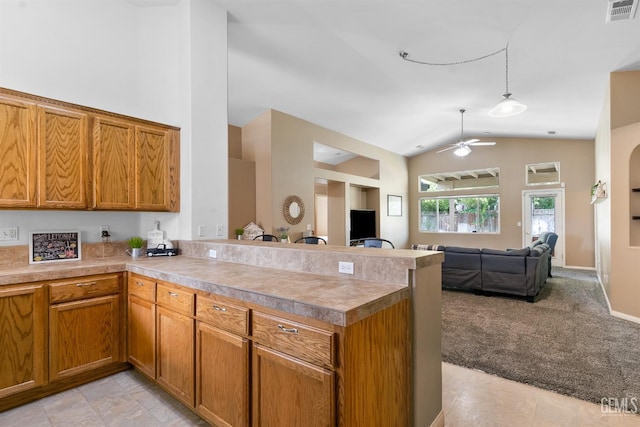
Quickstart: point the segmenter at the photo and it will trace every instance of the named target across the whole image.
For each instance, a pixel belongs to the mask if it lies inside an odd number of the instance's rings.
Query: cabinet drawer
[[[182,288],[180,288],[161,283],[157,283],[157,288],[156,299],[158,304],[176,312],[191,316],[194,316],[195,301],[195,297],[194,293]]]
[[[129,295],[135,295],[139,297],[148,301],[155,301],[155,287],[156,283],[155,280],[134,274],[130,274],[128,281],[128,291]]]
[[[232,304],[221,298],[213,296],[209,297],[205,297],[198,295],[196,301],[196,315],[197,319],[222,329],[242,335],[248,335],[248,319],[249,309],[247,308]]]
[[[50,303],[57,303],[113,294],[120,292],[120,274],[113,274],[111,275],[106,275],[82,277],[68,279],[61,281],[50,282]]]
[[[252,335],[257,342],[303,360],[329,367],[334,366],[334,333],[281,318],[254,311],[252,323]]]

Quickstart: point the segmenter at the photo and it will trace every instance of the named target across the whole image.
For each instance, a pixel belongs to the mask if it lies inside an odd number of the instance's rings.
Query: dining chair
[[[364,239],[364,247],[381,248],[383,247],[383,243],[385,243],[389,244],[391,248],[395,248],[395,247],[392,242],[386,239],[380,238],[368,238]]]
[[[318,244],[321,242],[326,245],[327,244],[326,240],[320,237],[314,236],[310,236],[306,237],[302,237],[296,240],[294,243],[298,243],[300,242],[308,244]]]
[[[257,240],[270,241],[279,242],[279,238],[277,236],[269,234],[262,234],[262,235],[255,236],[253,240]]]

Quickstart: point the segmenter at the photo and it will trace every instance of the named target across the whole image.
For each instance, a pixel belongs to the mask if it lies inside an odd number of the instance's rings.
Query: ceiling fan
[[[456,143],[452,144],[448,147],[438,151],[435,153],[439,153],[450,150],[455,149],[454,153],[456,156],[463,157],[471,153],[470,146],[491,146],[497,144],[494,142],[482,142],[478,139],[471,139],[465,140],[463,136],[464,136],[464,127],[463,116],[466,109],[460,109],[461,117],[461,135],[460,140]]]

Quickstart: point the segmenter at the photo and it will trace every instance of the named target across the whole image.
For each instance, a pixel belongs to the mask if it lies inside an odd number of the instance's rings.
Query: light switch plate
[[[354,263],[352,262],[339,262],[339,273],[349,274],[353,275],[354,273]]]
[[[8,226],[6,227],[0,227],[0,241],[14,241],[18,240],[18,227],[16,226]]]

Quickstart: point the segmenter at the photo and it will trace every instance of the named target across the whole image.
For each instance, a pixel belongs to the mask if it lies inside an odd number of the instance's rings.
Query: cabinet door
[[[36,207],[36,164],[35,125],[36,109],[35,104],[28,103],[7,98],[0,97],[0,153],[2,153],[0,161],[0,207]]]
[[[52,305],[49,310],[50,334],[49,338],[50,358],[49,363],[50,379],[53,380],[70,376],[121,361],[120,295],[115,295],[108,296]]]
[[[197,385],[196,402],[196,408],[199,414],[217,426],[248,426],[249,418],[249,344],[248,339],[222,330],[201,322],[197,322],[196,379]]]
[[[194,320],[188,316],[157,306],[157,382],[182,402],[193,408],[195,401],[195,369],[194,365],[195,349]]]
[[[128,304],[128,361],[152,379],[156,379],[156,330],[155,326],[156,310],[156,306],[153,302],[142,299],[133,295],[129,295]]]
[[[291,357],[258,344],[254,344],[253,361],[253,425],[266,427],[291,426],[335,426],[334,372]]]
[[[0,398],[45,384],[45,354],[44,350],[45,338],[45,310],[43,290],[42,286],[19,286],[13,287],[0,288]]]
[[[88,122],[87,115],[78,111],[69,110],[45,106],[38,106],[38,157],[39,161],[38,184],[38,206],[48,208],[85,208],[89,206],[87,197],[90,180],[88,173]]]
[[[169,157],[171,138],[169,131],[157,128],[137,126],[135,140],[136,158],[135,170],[137,175],[136,180],[136,208],[146,210],[169,210]]]
[[[135,178],[134,165],[135,157],[134,134],[134,126],[126,121],[98,117],[94,120],[93,133],[94,207],[101,209],[133,209],[135,205]]]

